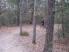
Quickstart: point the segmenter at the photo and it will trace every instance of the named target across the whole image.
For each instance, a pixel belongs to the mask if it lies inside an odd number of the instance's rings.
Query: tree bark
[[[43,52],[52,52],[53,44],[53,35],[54,23],[55,10],[55,0],[48,0],[48,17],[46,23],[47,27],[46,25],[46,35],[45,44],[44,47],[45,45]]]
[[[34,9],[33,20],[33,40],[32,41],[35,45],[36,41],[36,12],[37,8],[36,10],[37,6],[37,0],[34,0]]]
[[[62,32],[63,38],[65,38],[64,27],[64,2],[66,1],[62,0],[61,1],[61,11],[62,23]]]
[[[20,35],[22,35],[22,16],[23,6],[22,8],[23,4],[22,0],[20,0],[19,7],[20,5],[19,9],[20,7]]]
[[[0,16],[1,14],[1,0],[0,1]]]
[[[19,6],[20,0],[18,0],[17,3],[17,8],[18,6],[17,13],[17,26],[19,26],[19,20],[20,22],[19,18],[20,14],[20,10]]]

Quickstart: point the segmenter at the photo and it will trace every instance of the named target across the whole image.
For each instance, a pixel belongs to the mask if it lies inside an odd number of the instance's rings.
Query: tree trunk
[[[62,31],[63,39],[65,37],[64,28],[64,2],[66,1],[62,0],[61,1],[61,11],[62,23]]]
[[[34,0],[34,9],[33,20],[33,40],[32,41],[35,45],[36,41],[36,12],[37,8],[36,10],[37,6],[37,0]]]
[[[20,35],[22,35],[22,16],[23,6],[22,8],[23,4],[22,0],[20,0],[19,7],[20,5],[19,9],[20,7]]]
[[[1,14],[1,0],[0,1],[0,16]]]
[[[17,24],[19,27],[19,22],[20,10],[19,6],[20,0],[18,0],[17,3],[18,8],[17,11]]]
[[[53,43],[53,35],[54,23],[55,10],[55,0],[48,0],[48,17],[46,23],[47,27],[46,25],[46,36],[45,43],[44,47],[45,45],[43,52],[52,52],[53,45],[52,41]]]

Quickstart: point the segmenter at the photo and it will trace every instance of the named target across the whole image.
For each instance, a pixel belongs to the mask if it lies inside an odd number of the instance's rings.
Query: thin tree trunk
[[[47,24],[46,29],[46,35],[45,44],[44,47],[45,45],[43,52],[52,52],[53,45],[52,41],[53,43],[53,34],[54,24],[54,20],[55,8],[55,0],[48,0],[48,17],[46,23],[47,23],[46,26]]]
[[[22,10],[23,12],[22,8],[23,10],[22,5],[23,4],[22,0],[20,0],[19,7],[20,5],[20,35],[22,35]]]
[[[37,0],[34,0],[34,9],[33,20],[33,39],[32,41],[35,45],[36,41],[36,12],[37,4]]]
[[[28,0],[27,1],[27,12],[28,10]]]
[[[17,24],[19,27],[19,22],[20,10],[19,6],[20,0],[18,0],[17,3],[18,8],[17,11]]]
[[[1,0],[0,1],[0,16],[1,14]]]
[[[67,0],[67,9],[69,5],[68,6],[69,0]]]
[[[66,1],[62,0],[61,1],[61,11],[62,23],[62,31],[63,39],[65,37],[64,28],[64,2]]]
[[[1,0],[0,1],[0,16],[1,14]],[[1,25],[1,20],[0,22],[0,27]]]

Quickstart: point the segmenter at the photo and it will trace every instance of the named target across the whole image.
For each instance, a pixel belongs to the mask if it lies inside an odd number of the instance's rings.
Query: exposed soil
[[[19,27],[4,27],[0,28],[0,52],[42,52],[44,47],[45,39],[46,29],[38,25],[37,24],[36,32],[37,30],[36,34],[37,34],[36,40],[36,44],[34,44],[36,45],[32,44],[33,30],[33,26],[31,25],[23,25],[23,31],[27,31],[29,34],[29,36],[20,36],[19,33]],[[53,48],[53,52],[68,52],[68,45],[60,44],[61,43],[56,43],[57,38],[58,39],[55,35],[54,37],[54,42],[53,46],[54,44]],[[55,30],[53,31],[57,31],[58,27],[57,23],[54,27]],[[54,32],[54,34],[55,34],[55,33]]]

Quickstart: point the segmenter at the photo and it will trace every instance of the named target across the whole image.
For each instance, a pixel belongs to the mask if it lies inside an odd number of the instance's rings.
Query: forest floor
[[[23,25],[23,31],[27,31],[29,34],[29,36],[20,36],[19,33],[19,27],[1,27],[0,30],[0,52],[42,52],[44,47],[45,40],[45,36],[46,32],[45,28],[41,27],[40,27],[38,24],[36,29],[37,33],[36,31],[37,36],[36,37],[36,44],[34,44],[36,45],[32,44],[33,30],[33,26],[31,25]],[[53,51],[54,52],[68,52],[67,48],[68,50],[68,47],[66,45],[60,44],[59,45],[54,42]],[[57,31],[58,27],[58,26],[56,23],[54,27],[55,30],[53,31]],[[56,39],[55,37],[54,40]],[[54,34],[55,34],[55,33],[54,32]]]

